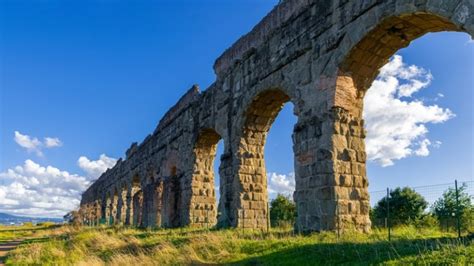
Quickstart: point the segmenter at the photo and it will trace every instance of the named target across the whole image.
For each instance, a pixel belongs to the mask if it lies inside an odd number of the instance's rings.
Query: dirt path
[[[3,266],[4,264],[4,260],[9,251],[13,250],[14,249],[24,241],[22,240],[13,240],[4,243],[0,243],[0,266]]]

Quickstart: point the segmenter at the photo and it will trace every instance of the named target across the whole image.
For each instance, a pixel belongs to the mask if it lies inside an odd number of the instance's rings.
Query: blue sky
[[[78,189],[88,183],[111,159],[122,157],[132,141],[141,141],[153,131],[162,116],[192,84],[199,84],[203,91],[216,79],[212,67],[215,59],[236,40],[251,29],[278,2],[261,0],[149,1],[52,1],[1,1],[0,6],[0,150],[0,188],[12,190],[12,171],[20,175],[17,165],[22,168],[23,187],[15,187],[19,192],[26,188],[26,194],[41,202],[41,196],[28,191],[28,181],[54,176],[69,176],[64,173],[57,174],[54,169],[65,171],[79,180],[73,184],[61,182],[59,177],[55,186]],[[410,185],[415,186],[450,182],[455,178],[463,180],[473,179],[473,131],[474,47],[466,33],[438,33],[428,35],[415,41],[409,48],[398,51],[405,63],[430,72],[433,78],[429,85],[402,100],[406,101],[421,100],[428,106],[437,105],[445,111],[449,109],[455,116],[441,123],[426,123],[429,132],[423,136],[438,145],[431,145],[427,156],[410,156],[394,161],[394,165],[385,167],[376,162],[368,162],[368,173],[371,185],[369,190],[379,190],[389,186]],[[272,127],[266,146],[266,168],[290,188],[293,169],[291,134],[296,119],[292,114],[292,104],[287,104]],[[33,207],[31,202],[21,202],[14,208],[14,199],[3,196],[0,190],[0,211],[57,216],[72,205],[54,209],[54,201]],[[36,145],[28,149],[19,145],[19,139]],[[69,198],[59,194],[57,203]],[[60,141],[46,142],[46,137]],[[2,208],[2,203],[11,207]]]

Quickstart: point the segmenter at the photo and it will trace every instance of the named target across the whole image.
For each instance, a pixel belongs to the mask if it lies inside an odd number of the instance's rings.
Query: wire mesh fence
[[[456,233],[459,237],[474,232],[474,181],[455,181],[451,183],[413,187],[406,187],[388,188],[384,190],[370,192],[372,210],[370,214],[373,228],[386,228],[388,232],[388,237],[390,240],[390,229],[400,225],[412,225],[422,228],[436,228],[446,232],[451,232]]]

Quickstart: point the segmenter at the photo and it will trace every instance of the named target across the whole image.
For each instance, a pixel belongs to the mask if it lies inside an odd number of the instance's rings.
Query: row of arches
[[[145,201],[145,195],[154,193],[158,195],[162,192],[162,187],[151,186],[141,187],[139,177],[135,176],[132,183],[128,185],[123,185],[106,192],[102,198],[97,200],[92,203],[86,204],[81,207],[82,215],[86,224],[93,225],[103,224],[110,225],[127,225],[141,227],[153,224],[161,224],[160,215],[155,211],[160,209],[159,202],[155,196],[149,201]],[[151,187],[155,191],[150,191]]]
[[[121,223],[140,226],[178,227],[187,225],[199,227],[216,225],[221,226],[260,228],[268,228],[268,188],[264,154],[265,143],[270,127],[285,103],[292,101],[298,121],[292,133],[296,190],[294,194],[298,214],[296,227],[303,231],[334,230],[336,225],[349,225],[365,231],[370,231],[368,183],[366,174],[365,131],[362,117],[363,99],[366,90],[374,79],[380,67],[398,50],[425,33],[446,30],[462,30],[447,19],[434,14],[416,13],[389,17],[374,25],[364,25],[374,21],[364,20],[347,26],[345,35],[324,64],[320,58],[312,58],[316,63],[312,62],[320,72],[310,74],[321,77],[306,87],[285,76],[287,68],[282,67],[272,76],[249,88],[233,105],[235,109],[228,109],[227,124],[218,126],[214,123],[201,123],[208,126],[196,125],[191,154],[180,154],[191,159],[191,167],[180,169],[177,164],[168,165],[160,177],[143,180],[135,176],[130,185],[109,191],[101,201],[93,203],[90,212],[110,224]],[[224,140],[224,152],[219,164],[220,188],[220,200],[216,202],[214,162],[217,144],[220,140]],[[308,69],[307,61],[298,61],[300,73],[289,77],[301,78]],[[101,206],[99,215],[97,215],[97,206]],[[336,218],[336,210],[342,214]]]
[[[114,188],[106,193],[102,200],[98,200],[83,209],[88,209],[86,219],[89,224],[119,224],[146,227],[166,227],[170,228],[184,226],[190,224],[195,227],[230,226],[267,228],[269,218],[267,184],[267,175],[265,166],[264,149],[266,138],[272,124],[285,103],[289,102],[290,98],[280,89],[270,89],[259,95],[250,105],[245,115],[246,119],[243,122],[244,129],[237,150],[239,165],[238,178],[226,179],[232,173],[226,170],[226,158],[225,154],[216,160],[217,144],[224,139],[214,129],[208,128],[202,129],[196,139],[193,150],[194,164],[190,182],[187,181],[184,173],[180,173],[176,166],[169,167],[169,176],[155,179],[152,172],[146,183],[137,174],[132,178],[132,182]],[[215,184],[216,184],[215,161],[219,162],[220,168],[220,197],[218,202]],[[235,212],[235,191],[239,191],[240,211]],[[185,188],[189,182],[191,197],[185,195],[189,190]],[[189,203],[189,213],[186,209]]]

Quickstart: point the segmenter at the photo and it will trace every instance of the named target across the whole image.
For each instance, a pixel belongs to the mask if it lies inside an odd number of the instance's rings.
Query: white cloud
[[[44,141],[45,146],[48,148],[58,147],[62,146],[62,142],[58,139],[60,138],[54,138],[46,137]]]
[[[38,164],[31,160],[26,160],[23,165],[20,165],[0,173],[0,212],[6,212],[21,215],[51,217],[60,217],[79,206],[81,193],[90,185],[90,179],[85,177],[63,171],[52,166],[45,167]]]
[[[40,148],[42,144],[37,138],[33,138],[27,135],[24,135],[17,131],[15,131],[14,135],[15,133],[14,139],[16,143],[20,146],[24,148],[29,152],[35,152],[38,156],[42,156],[42,152],[41,152]]]
[[[34,152],[38,156],[43,156],[42,148],[51,148],[58,147],[62,146],[62,143],[59,138],[56,138],[46,137],[42,143],[38,138],[23,134],[18,131],[14,131],[14,139],[16,143],[20,146],[24,148],[29,152]]]
[[[428,132],[427,124],[434,123],[442,123],[456,116],[448,109],[442,108],[437,105],[428,105],[421,100],[414,97],[415,93],[429,86],[433,78],[431,73],[417,66],[407,66],[400,55],[396,55],[381,70],[379,75],[367,93],[364,100],[364,116],[367,131],[366,148],[368,159],[376,162],[383,166],[393,165],[394,161],[411,156],[428,156],[431,142],[426,136]],[[441,142],[435,142],[434,147],[439,146]]]
[[[268,182],[268,192],[270,196],[270,198],[274,198],[278,193],[283,194],[287,196],[292,196],[294,191],[295,191],[295,175],[296,174],[292,173],[287,174],[289,175],[273,173],[273,172],[267,174]]]
[[[418,147],[419,146],[417,150],[415,150],[414,154],[418,156],[427,156],[429,155],[429,151],[428,146],[430,146],[432,144],[430,140],[428,139],[423,139],[422,141],[418,143]]]
[[[88,175],[92,177],[97,178],[104,172],[108,169],[113,167],[116,163],[118,159],[108,157],[104,154],[101,154],[99,159],[95,161],[92,161],[87,158],[88,157],[82,156],[78,159],[78,163],[79,167],[85,171]]]

